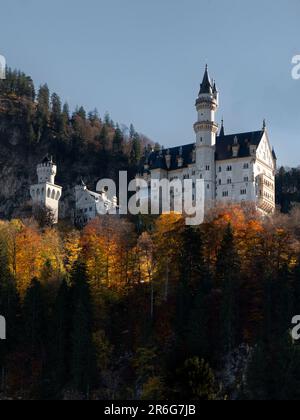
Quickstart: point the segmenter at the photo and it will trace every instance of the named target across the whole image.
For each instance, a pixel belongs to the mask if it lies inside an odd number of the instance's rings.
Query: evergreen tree
[[[55,93],[53,93],[51,97],[51,120],[50,118],[51,126],[52,130],[59,136],[63,134],[64,125],[63,124],[62,106],[60,97]]]
[[[33,279],[31,284],[26,293],[25,299],[24,299],[22,315],[24,326],[24,339],[25,345],[32,357],[40,356],[44,354],[47,329],[46,315],[45,311],[46,307],[44,291],[40,283],[37,279]]]
[[[216,384],[214,374],[209,365],[202,359],[195,357],[185,361],[184,365],[177,373],[177,382],[174,395],[175,399],[181,399],[184,401],[208,401],[216,399]]]
[[[131,150],[130,157],[131,163],[132,165],[136,165],[140,162],[142,155],[142,147],[139,135],[136,133],[135,133],[131,140]]]
[[[87,115],[85,110],[83,106],[81,106],[76,113],[77,113],[77,115],[81,117],[84,120],[86,120]]]
[[[75,388],[88,396],[93,384],[96,370],[95,353],[92,337],[92,306],[85,263],[77,262],[74,267],[71,280],[72,284],[72,330],[71,345],[72,349],[71,372],[72,381]]]
[[[54,382],[58,392],[68,383],[70,372],[70,343],[71,321],[71,299],[70,290],[65,280],[63,281],[58,292],[54,306],[52,328],[52,332],[51,361],[52,381]]]
[[[123,152],[124,142],[124,138],[122,133],[119,127],[117,126],[113,140],[113,152],[116,154],[120,154]]]
[[[222,243],[217,257],[216,268],[216,278],[218,286],[222,289],[222,299],[220,311],[220,344],[224,355],[232,351],[237,343],[238,333],[238,295],[240,279],[240,260],[234,241],[233,231],[231,225],[229,224],[226,229]]]
[[[48,128],[50,112],[50,94],[48,86],[46,84],[42,86],[41,86],[38,92],[37,100],[36,121],[36,129],[38,141],[40,140],[40,139],[44,134],[47,128]]]

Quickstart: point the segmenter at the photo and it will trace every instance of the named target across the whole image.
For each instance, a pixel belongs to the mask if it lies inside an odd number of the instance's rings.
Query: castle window
[[[227,184],[231,185],[232,184],[232,180],[230,178],[227,180]]]
[[[249,182],[249,177],[244,177],[244,182]]]
[[[55,190],[53,190],[52,193],[51,198],[54,199],[55,199]]]
[[[207,185],[207,189],[210,189],[210,185],[208,183]]]
[[[232,167],[230,164],[228,167],[227,165],[227,170],[228,172],[232,171]]]
[[[222,185],[222,181],[223,180],[219,179],[219,185]]]
[[[51,192],[50,187],[47,192],[47,197],[50,198],[51,194]]]
[[[206,171],[210,171],[210,166],[208,164],[206,167]]]
[[[219,173],[223,172],[222,171],[222,167],[219,167]]]
[[[229,192],[227,191],[223,191],[223,195],[222,193],[223,197],[229,197]]]
[[[247,195],[247,190],[246,189],[242,189],[241,191],[241,195]]]
[[[249,164],[247,163],[244,164],[244,169],[249,169]]]

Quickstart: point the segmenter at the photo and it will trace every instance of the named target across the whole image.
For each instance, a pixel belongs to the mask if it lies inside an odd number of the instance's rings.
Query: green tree
[[[113,140],[113,152],[116,154],[120,154],[123,152],[124,142],[124,138],[122,132],[118,126],[117,126]]]
[[[26,347],[33,357],[38,357],[45,353],[45,342],[47,331],[46,312],[45,314],[46,306],[45,297],[43,288],[41,284],[37,279],[33,279],[31,284],[26,293],[23,305],[23,311],[22,311],[24,326],[24,339]]]
[[[62,105],[60,97],[55,93],[53,93],[51,97],[51,115],[50,122],[52,130],[58,135],[61,136],[63,133],[64,127],[64,123],[62,111]]]
[[[217,284],[222,291],[222,298],[220,312],[220,332],[221,348],[224,355],[232,351],[237,343],[238,333],[238,297],[240,278],[240,259],[235,244],[233,230],[230,224],[229,224],[226,229],[221,246],[218,253],[216,265],[216,276]]]
[[[44,134],[48,127],[50,114],[50,94],[48,86],[46,84],[41,86],[38,92],[37,99],[36,122],[36,128],[37,136],[38,142]]]
[[[177,376],[178,374],[177,386],[175,389],[175,396],[185,401],[210,401],[216,399],[216,384],[214,374],[209,365],[202,358],[201,361],[198,357],[194,357],[185,361],[184,366],[178,370]]]
[[[85,263],[77,262],[73,270],[71,278],[72,290],[72,328],[71,345],[72,349],[71,372],[72,381],[75,388],[79,391],[83,392],[88,396],[93,385],[96,371],[95,351],[93,341],[93,336],[92,305]]]
[[[68,383],[70,372],[70,343],[71,321],[71,299],[70,290],[65,280],[63,281],[58,292],[54,305],[53,315],[52,330],[51,362],[52,380],[57,388],[58,392]]]

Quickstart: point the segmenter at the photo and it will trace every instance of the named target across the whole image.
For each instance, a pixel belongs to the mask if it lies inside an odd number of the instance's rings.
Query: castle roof
[[[53,164],[53,158],[48,155],[46,155],[43,160],[42,163],[43,164],[51,164],[49,163]]]
[[[211,94],[213,91],[213,86],[212,86],[208,71],[208,67],[206,65],[206,69],[204,75],[203,80],[201,84],[199,95],[202,94]]]
[[[216,151],[216,160],[223,160],[234,159],[232,151],[232,146],[238,146],[238,153],[236,157],[237,158],[251,157],[249,145],[258,147],[261,141],[265,131],[260,130],[260,131],[251,132],[234,134],[221,136],[217,136]]]
[[[217,137],[216,144],[216,161],[240,158],[245,158],[251,156],[250,146],[259,146],[265,132],[264,130],[251,132],[225,135],[222,131],[220,136]],[[188,166],[194,164],[194,157],[195,143],[194,143],[183,146],[181,146],[159,151],[153,151],[145,157],[141,163],[142,165],[139,171],[144,172],[144,165],[148,164],[150,170],[158,169],[169,170],[177,170]],[[233,157],[233,151],[232,149],[235,145],[239,148],[236,157]],[[181,156],[183,159],[183,166],[179,167],[178,160]],[[170,164],[168,168],[166,155],[170,155]]]

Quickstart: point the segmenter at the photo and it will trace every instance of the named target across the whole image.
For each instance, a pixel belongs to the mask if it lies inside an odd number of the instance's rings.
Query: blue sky
[[[138,130],[167,147],[194,141],[193,124],[197,118],[194,104],[206,63],[220,90],[220,108],[217,119],[224,117],[226,133],[256,130],[262,128],[262,121],[266,118],[271,139],[277,152],[280,164],[300,166],[300,82],[291,78],[291,61],[293,56],[300,53],[299,21],[300,13],[300,0],[120,0],[15,0],[11,2],[0,0],[0,54],[5,55],[9,66],[20,69],[31,75],[37,85],[45,82],[74,108],[77,104],[85,106],[88,111],[97,107],[102,116],[108,110],[114,120],[128,125],[132,122]]]

